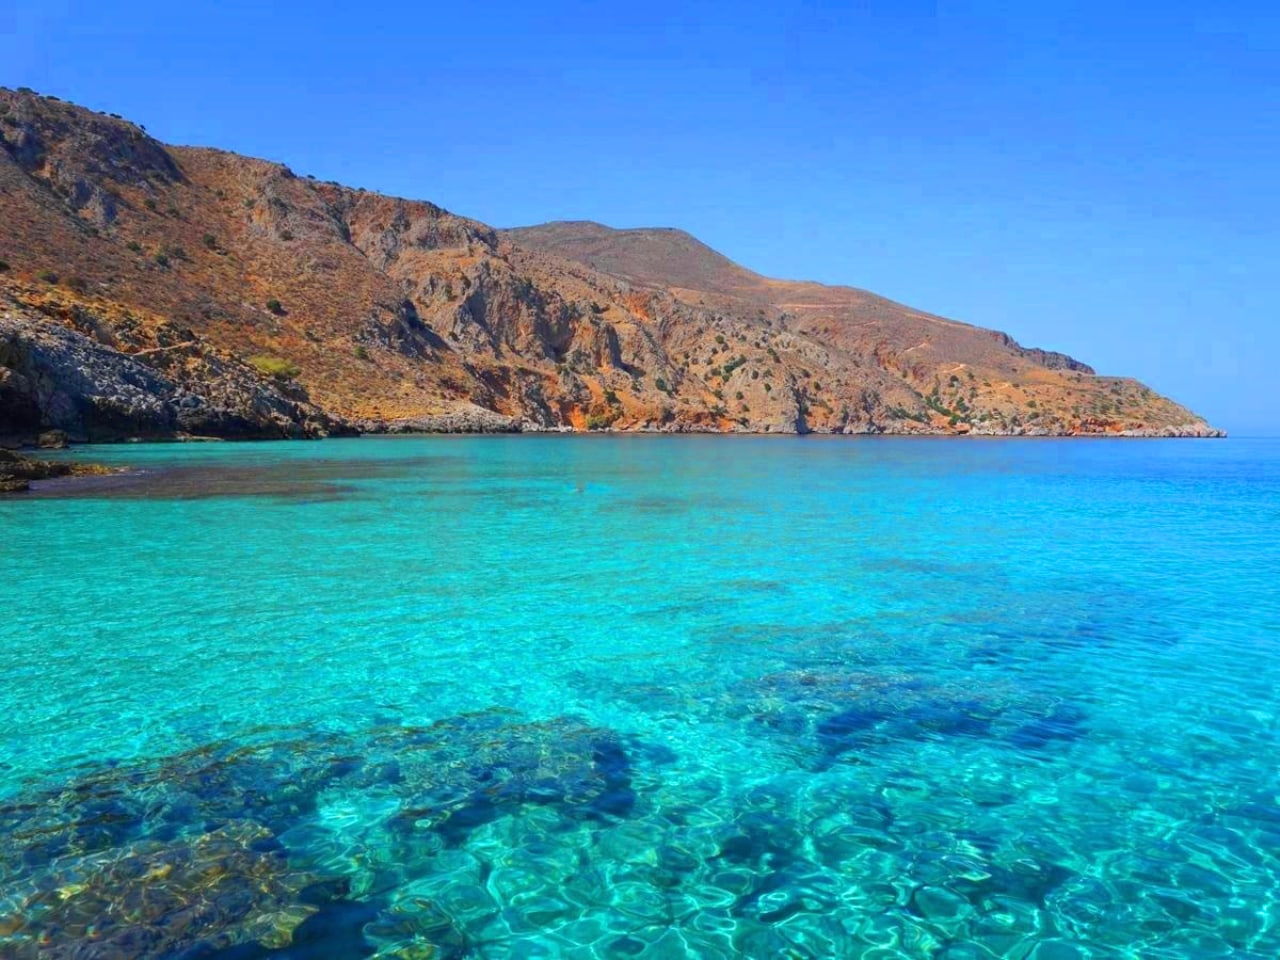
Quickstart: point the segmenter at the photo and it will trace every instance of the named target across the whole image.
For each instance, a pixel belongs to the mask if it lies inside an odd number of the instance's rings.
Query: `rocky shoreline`
[[[118,469],[100,465],[35,459],[0,448],[0,494],[27,492],[32,482],[72,476],[102,476],[122,472]]]
[[[84,331],[17,310],[0,311],[0,444],[16,447],[38,445],[50,432],[72,442],[316,439],[332,436],[407,434],[607,433],[769,435],[1195,438],[1221,437],[1227,434],[1202,421],[1147,427],[1096,419],[1072,423],[1053,416],[1030,422],[1000,420],[951,422],[875,415],[859,419],[812,421],[799,403],[773,418],[685,417],[658,410],[652,416],[569,422],[551,415],[509,415],[468,400],[456,400],[450,408],[403,418],[352,418],[322,409],[291,376],[267,374],[216,348],[191,331],[177,330],[156,333],[154,346],[102,343],[88,314],[78,314]]]
[[[1106,430],[1056,430],[1033,426],[1011,429],[979,428],[963,431],[924,428],[906,429],[880,425],[842,430],[812,429],[762,429],[738,424],[726,429],[715,425],[683,422],[648,424],[622,428],[610,427],[582,430],[566,426],[548,426],[476,407],[419,418],[390,421],[361,420],[351,424],[358,435],[512,434],[634,435],[810,436],[954,438],[1137,439],[1199,439],[1226,438],[1229,432],[1199,423],[1144,429]]]

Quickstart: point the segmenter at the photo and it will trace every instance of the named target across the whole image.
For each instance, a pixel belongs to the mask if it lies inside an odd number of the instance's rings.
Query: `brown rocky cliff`
[[[298,176],[284,166],[211,149],[163,146],[131,123],[27,92],[0,91],[0,381],[0,432],[59,426],[80,437],[197,432],[236,436],[307,436],[347,429],[575,428],[868,433],[1209,433],[1203,420],[1131,380],[1104,377],[1063,355],[1022,347],[1007,336],[925,314],[860,290],[764,279],[676,230],[616,231],[597,224],[565,223],[501,232],[425,202],[398,199]],[[66,356],[93,356],[96,381],[73,375]],[[113,378],[126,372],[147,387],[128,393]]]

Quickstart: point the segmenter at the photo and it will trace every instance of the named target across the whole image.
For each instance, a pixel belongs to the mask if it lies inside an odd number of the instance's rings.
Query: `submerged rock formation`
[[[506,710],[450,718],[427,728],[383,728],[355,734],[320,735],[251,745],[215,744],[144,765],[111,767],[0,803],[0,954],[16,958],[234,957],[239,958],[360,957],[374,954],[367,935],[376,935],[384,946],[406,936],[422,956],[453,956],[463,940],[448,917],[389,901],[375,883],[381,871],[395,870],[401,882],[430,867],[431,851],[460,844],[478,828],[531,806],[551,808],[566,819],[614,822],[629,815],[635,803],[629,745],[617,733],[566,719],[527,723]],[[327,852],[322,806],[333,790],[384,811],[383,821],[370,825],[369,848],[339,859],[351,867],[337,870]]]

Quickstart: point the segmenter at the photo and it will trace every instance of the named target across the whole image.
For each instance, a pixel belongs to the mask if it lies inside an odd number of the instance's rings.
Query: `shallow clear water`
[[[146,468],[141,481],[54,485],[36,497],[0,500],[0,873],[0,954],[22,957],[733,957],[1269,957],[1280,947],[1280,442],[944,441],[682,437],[345,439],[313,444],[103,447],[76,456]]]

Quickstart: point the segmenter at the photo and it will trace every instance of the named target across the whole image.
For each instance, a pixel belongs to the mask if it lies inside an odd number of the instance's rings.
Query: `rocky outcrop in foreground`
[[[273,383],[236,359],[219,356],[195,338],[128,354],[67,327],[9,313],[0,315],[0,436],[26,440],[53,428],[78,442],[206,436],[246,439],[274,439],[324,436],[344,427],[308,402],[299,387]]]
[[[24,492],[30,489],[30,482],[74,475],[83,476],[102,475],[115,472],[110,468],[97,465],[41,460],[27,457],[5,449],[0,449],[0,494]]]

